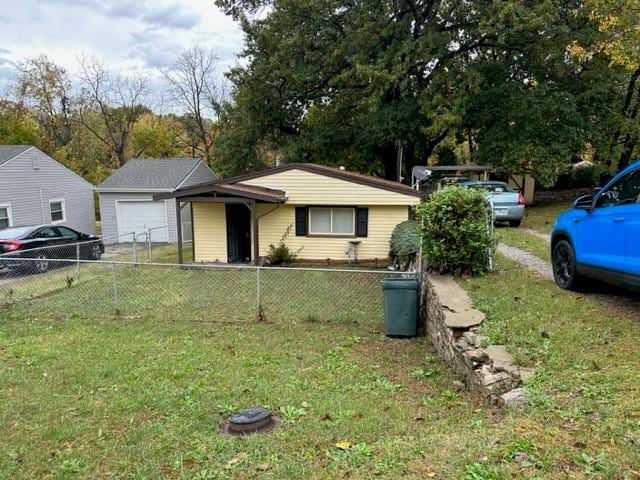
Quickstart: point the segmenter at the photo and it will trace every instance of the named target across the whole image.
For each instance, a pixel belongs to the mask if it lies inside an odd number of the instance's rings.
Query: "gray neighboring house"
[[[177,226],[174,200],[153,201],[153,194],[171,192],[179,188],[216,180],[216,176],[202,160],[194,158],[162,158],[160,159],[131,159],[123,166],[98,186],[103,238],[105,244],[124,243],[132,242],[134,231],[139,241],[143,241],[143,235],[151,228],[152,242],[177,242]],[[181,212],[183,237],[187,241],[192,239],[190,206],[185,204]]]
[[[10,226],[20,226],[44,224],[56,224],[65,225],[85,233],[92,234],[96,233],[94,193],[96,187],[32,145],[0,145],[0,229]]]

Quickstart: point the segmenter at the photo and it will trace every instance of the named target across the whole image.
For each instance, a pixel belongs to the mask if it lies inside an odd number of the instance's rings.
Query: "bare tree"
[[[191,145],[193,151],[201,153],[206,159],[210,161],[213,139],[213,129],[212,118],[217,117],[224,95],[224,90],[220,78],[216,76],[218,59],[212,50],[207,49],[195,44],[193,47],[181,53],[169,69],[162,72],[169,85],[169,92],[174,105],[183,111],[186,116],[192,119],[199,142]]]
[[[18,105],[32,109],[34,116],[46,138],[46,142],[52,150],[66,145],[70,142],[72,134],[72,104],[71,93],[72,87],[67,71],[62,67],[54,63],[43,54],[37,57],[28,59],[18,65],[18,78],[15,86]]]
[[[80,67],[80,78],[82,85],[79,113],[80,119],[84,126],[112,151],[112,160],[116,168],[124,165],[127,146],[134,125],[141,115],[150,111],[145,102],[148,91],[148,80],[144,77],[125,77],[111,74],[105,67],[103,63],[95,58],[81,58]],[[95,114],[101,119],[102,125],[96,125]]]

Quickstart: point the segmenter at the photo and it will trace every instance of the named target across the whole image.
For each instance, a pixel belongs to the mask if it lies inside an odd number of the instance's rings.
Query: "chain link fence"
[[[147,229],[142,232],[128,232],[112,237],[105,237],[101,239],[105,245],[104,259],[119,261],[158,263],[178,263],[178,250],[177,243],[167,243],[167,234],[168,224]],[[189,234],[188,238],[183,236],[183,255],[185,263],[193,260],[193,254],[192,241]],[[183,232],[187,230],[183,226]]]
[[[43,258],[37,254],[19,257],[8,255],[0,255],[0,311],[20,312],[36,318],[40,316],[59,317],[79,316],[92,318],[117,316],[123,318],[149,317],[163,319],[230,322],[262,321],[273,322],[353,322],[367,324],[382,324],[383,308],[381,282],[384,277],[415,274],[380,270],[284,268],[223,265],[184,265],[114,261],[95,261],[83,258],[67,259]]]

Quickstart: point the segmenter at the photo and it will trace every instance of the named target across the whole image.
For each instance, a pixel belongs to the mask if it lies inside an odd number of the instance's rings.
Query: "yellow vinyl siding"
[[[241,183],[286,191],[287,204],[310,205],[342,205],[346,206],[367,205],[413,205],[419,202],[419,198],[352,182],[296,169],[286,171],[248,180]]]
[[[195,256],[194,260],[197,262],[227,262],[227,253],[226,222],[225,205],[221,203],[192,203],[192,218],[194,233],[193,238],[195,250]]]
[[[323,260],[329,258],[336,260],[348,260],[345,250],[349,247],[349,240],[359,240],[358,253],[359,259],[387,258],[389,251],[389,242],[393,228],[399,223],[408,219],[408,205],[390,206],[384,206],[368,205],[369,212],[368,225],[368,236],[361,238],[337,238],[296,236],[294,223],[295,219],[295,206],[286,204],[260,218],[259,230],[260,256],[266,256],[270,244],[277,244],[287,228],[291,225],[291,231],[285,242],[288,247],[295,251],[302,247],[297,256],[301,259]],[[261,215],[274,208],[273,205],[259,204],[257,213]]]

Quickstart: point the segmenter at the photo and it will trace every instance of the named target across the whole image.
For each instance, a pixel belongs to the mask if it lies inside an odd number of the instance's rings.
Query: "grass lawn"
[[[423,478],[435,472],[439,478],[456,478],[491,439],[485,426],[495,422],[494,416],[471,398],[450,391],[453,378],[422,339],[390,340],[368,327],[302,322],[296,325],[252,324],[199,324],[161,321],[151,318],[132,321],[71,318],[62,321],[3,314],[0,329],[0,478],[333,478],[344,477]],[[284,420],[283,427],[268,434],[243,438],[223,438],[218,431],[232,410],[258,404],[270,407]],[[335,447],[338,442],[348,442],[345,450]]]
[[[499,256],[495,274],[462,282],[479,308],[487,314],[484,333],[507,346],[521,364],[536,367],[537,375],[526,385],[533,405],[522,410],[490,408],[468,394],[453,392],[454,378],[423,339],[391,340],[381,336],[381,318],[366,310],[351,312],[352,318],[324,317],[282,309],[282,320],[270,323],[234,321],[234,308],[204,310],[198,296],[160,295],[143,285],[157,283],[159,275],[173,285],[178,280],[144,270],[129,285],[143,306],[134,315],[113,319],[84,304],[73,303],[70,291],[32,302],[31,307],[0,311],[0,478],[174,478],[178,479],[255,478],[426,478],[480,480],[521,478],[636,479],[640,462],[639,358],[636,353],[640,326],[588,298],[562,291]],[[231,439],[220,436],[220,427],[233,410],[255,405],[268,405],[283,419],[283,427],[265,435]],[[301,300],[320,299],[329,312],[339,296],[318,289],[319,279],[313,279],[314,290],[300,291]],[[292,286],[285,285],[271,297],[275,305]],[[352,286],[355,296],[373,289],[373,285]],[[290,281],[300,288],[305,278],[292,276]],[[268,284],[283,285],[283,279],[273,277]],[[62,314],[75,305],[75,314]]]
[[[545,234],[549,234],[557,216],[562,212],[570,208],[571,204],[568,202],[561,202],[563,203],[558,203],[541,206],[527,206],[525,212],[525,217],[522,224],[522,228],[528,228]]]
[[[511,246],[517,247],[536,256],[541,259],[550,261],[550,242],[526,232],[519,228],[500,228],[496,230],[499,241]]]
[[[524,478],[600,478],[615,479],[640,477],[640,405],[639,401],[640,359],[637,354],[637,339],[640,334],[637,318],[626,317],[601,305],[594,299],[560,290],[554,284],[531,273],[514,263],[499,256],[497,272],[486,277],[466,280],[462,283],[478,307],[487,314],[484,331],[494,342],[506,344],[520,364],[536,367],[537,375],[526,384],[533,405],[520,416],[512,416],[509,420],[520,436],[518,440],[531,466],[527,473],[517,473]],[[504,464],[504,446],[500,443],[486,452],[504,479],[517,475]]]

